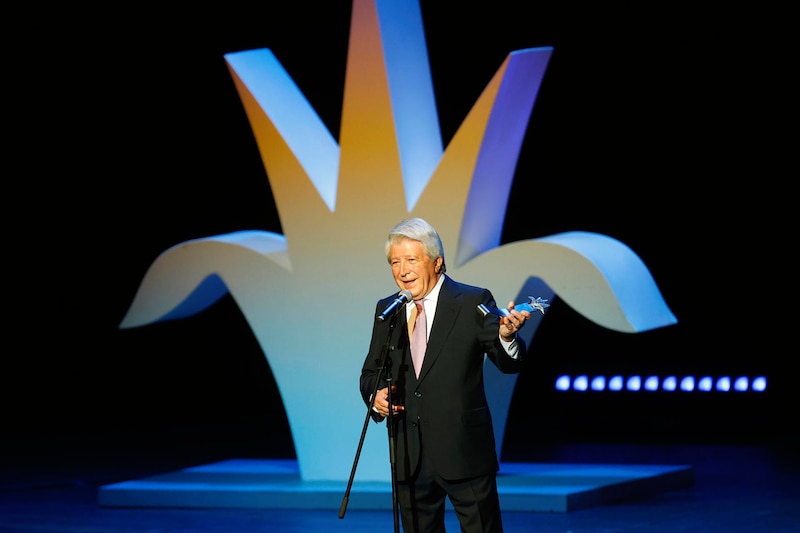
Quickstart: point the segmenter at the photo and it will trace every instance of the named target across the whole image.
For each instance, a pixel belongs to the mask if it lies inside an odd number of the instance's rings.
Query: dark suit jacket
[[[366,404],[376,389],[375,380],[381,378],[378,389],[385,388],[386,373],[378,367],[384,347],[388,345],[387,355],[391,362],[391,379],[397,389],[392,398],[393,404],[405,406],[403,413],[392,418],[396,421],[396,465],[397,481],[407,480],[413,475],[419,463],[420,452],[425,453],[440,475],[451,480],[467,478],[496,472],[499,468],[491,416],[484,391],[483,368],[485,354],[504,373],[518,373],[527,352],[524,340],[518,339],[520,350],[517,360],[508,356],[499,341],[499,318],[491,314],[483,317],[477,309],[478,304],[497,307],[490,290],[458,283],[447,276],[441,289],[420,378],[415,377],[411,361],[405,313],[402,309],[387,321],[375,321],[368,353],[363,366],[360,381],[361,394]],[[376,316],[396,298],[395,294],[377,302]],[[379,422],[383,418],[373,412],[373,419]]]

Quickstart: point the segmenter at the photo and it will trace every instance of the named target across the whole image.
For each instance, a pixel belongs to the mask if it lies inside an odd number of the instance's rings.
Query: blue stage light
[[[555,388],[560,391],[566,391],[570,389],[570,385],[571,381],[569,376],[565,375],[561,375],[556,379]]]
[[[562,375],[556,378],[555,389],[561,391],[584,391],[591,390],[596,392],[625,390],[635,392],[642,390],[651,391],[663,390],[671,392],[679,389],[686,392],[699,391],[708,392],[714,390],[721,392],[729,392],[733,390],[739,392],[745,392],[749,390],[760,392],[766,390],[767,379],[764,375],[752,379],[746,376],[741,376],[734,379],[728,376],[705,376],[696,381],[694,376],[685,376],[680,379],[676,376],[670,375],[663,378],[657,375],[651,375],[643,379],[638,375],[627,376],[615,375],[607,379],[604,375],[591,376],[583,374],[572,379],[570,375]]]
[[[618,391],[622,390],[624,381],[622,376],[617,375],[609,379],[608,389],[614,391]]]
[[[586,375],[576,376],[573,382],[573,389],[580,391],[586,391],[588,387],[588,378]]]
[[[752,391],[762,392],[766,390],[767,386],[767,377],[758,377],[753,380],[752,385]]]

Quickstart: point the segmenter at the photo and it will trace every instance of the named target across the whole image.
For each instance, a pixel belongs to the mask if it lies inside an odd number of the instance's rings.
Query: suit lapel
[[[423,379],[440,354],[461,310],[461,295],[456,283],[446,277],[440,291],[433,323],[431,328],[423,366],[418,381]]]

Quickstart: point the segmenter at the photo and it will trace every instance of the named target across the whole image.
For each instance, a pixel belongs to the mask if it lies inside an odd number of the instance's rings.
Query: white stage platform
[[[310,482],[301,480],[296,460],[254,459],[232,459],[135,480],[127,481],[102,486],[99,491],[99,504],[104,507],[292,509],[323,509],[344,510],[392,510],[391,484],[387,482],[355,482],[345,503],[346,482]],[[626,500],[644,498],[660,492],[690,487],[694,484],[694,471],[690,466],[601,464],[502,463],[498,478],[498,488],[502,507],[504,511],[565,512]]]

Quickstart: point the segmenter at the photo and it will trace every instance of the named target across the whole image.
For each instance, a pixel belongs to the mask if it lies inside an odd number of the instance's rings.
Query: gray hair
[[[441,274],[446,271],[444,250],[442,242],[438,233],[428,222],[421,218],[410,218],[404,220],[399,223],[389,232],[385,246],[385,251],[388,261],[390,252],[390,248],[404,239],[409,239],[421,242],[424,247],[426,255],[434,262],[440,256],[442,259]]]

